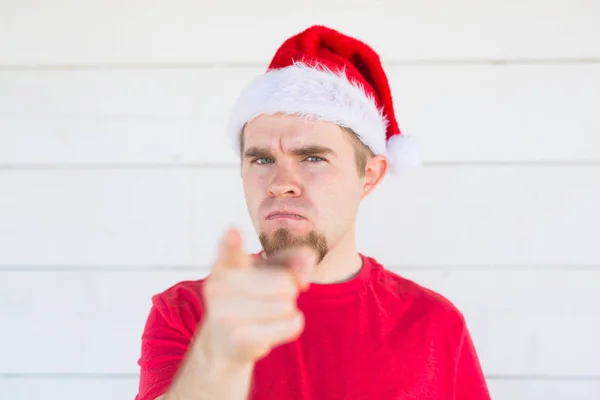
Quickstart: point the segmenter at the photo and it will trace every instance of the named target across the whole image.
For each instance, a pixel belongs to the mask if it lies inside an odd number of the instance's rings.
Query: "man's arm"
[[[156,296],[142,336],[142,353],[139,363],[141,368],[139,390],[135,400],[171,400],[246,399],[252,370],[252,364],[233,364],[217,360],[211,361],[203,350],[203,330],[201,325],[195,339],[189,336],[190,327],[196,324],[196,317],[184,311],[189,308],[181,300],[179,312],[175,313],[164,305],[163,296]],[[186,302],[192,302],[189,291],[180,291],[178,295],[187,298]]]
[[[212,400],[221,399],[226,400],[230,399],[241,400],[248,397],[253,367],[253,363],[239,364],[233,364],[216,360],[209,360],[203,348],[206,344],[203,339],[203,335],[201,332],[196,341],[191,347],[189,352],[168,393],[164,396],[164,400]]]

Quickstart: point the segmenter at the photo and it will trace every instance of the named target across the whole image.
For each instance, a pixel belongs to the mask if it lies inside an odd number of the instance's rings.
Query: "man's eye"
[[[255,164],[259,164],[259,165],[263,164],[272,163],[273,161],[272,159],[268,158],[257,158],[253,160],[254,165]]]
[[[315,156],[311,156],[307,157],[307,160],[313,162],[323,161],[325,160],[321,157]]]

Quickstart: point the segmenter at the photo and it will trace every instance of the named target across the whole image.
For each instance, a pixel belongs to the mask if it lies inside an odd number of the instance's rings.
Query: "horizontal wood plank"
[[[205,268],[186,271],[164,271],[54,272],[28,271],[0,272],[0,300],[3,324],[11,329],[3,330],[0,346],[0,374],[136,374],[141,334],[150,306],[151,296],[182,280],[204,278],[209,270]],[[396,272],[449,298],[464,314],[478,351],[485,373],[492,376],[600,376],[600,349],[596,339],[600,335],[599,296],[600,271],[539,270],[535,271],[501,270],[405,270],[394,268]]]
[[[195,191],[193,187],[199,174],[191,170],[120,170],[116,169],[85,172],[71,171],[22,172],[0,171],[0,185],[2,192],[0,199],[0,265],[68,267],[72,266],[151,265],[187,264],[195,262],[191,256],[191,248],[197,245],[193,234],[192,203]]]
[[[219,238],[228,226],[236,225],[243,231],[248,251],[258,251],[259,244],[247,213],[239,172],[236,168],[106,169],[92,170],[0,171],[0,244],[0,267],[29,267],[42,268],[187,266],[210,265],[214,259]],[[596,240],[600,235],[600,214],[596,211],[600,200],[600,167],[451,167],[432,167],[399,177],[387,177],[381,186],[363,201],[358,217],[357,239],[359,250],[376,257],[388,265],[441,267],[472,266],[476,267],[595,266],[600,265],[600,249]]]
[[[80,400],[84,398],[88,400],[127,399],[133,399],[137,391],[137,379],[125,377],[109,378],[69,378],[47,379],[22,377],[18,379],[0,378],[0,396],[14,400],[30,400],[43,398],[50,400]],[[534,399],[555,400],[594,400],[600,398],[600,382],[596,380],[538,380],[496,379],[492,378],[487,380],[491,395],[494,400],[530,400]]]
[[[230,108],[239,92],[262,69],[249,67],[233,68],[86,70],[74,71],[0,71],[0,166],[34,165],[65,165],[167,163],[235,163],[237,155],[225,133]],[[450,66],[392,66],[388,69],[401,130],[417,140],[425,162],[600,162],[600,116],[595,105],[600,104],[600,64],[584,65]]]
[[[137,393],[137,379],[129,377],[101,378],[71,378],[67,377],[47,378],[24,377],[15,378],[0,378],[0,398],[15,400],[32,400],[36,399],[57,400],[102,400],[113,399],[134,400]]]
[[[313,24],[325,24],[366,41],[387,60],[537,59],[580,58],[600,57],[600,43],[597,22],[600,17],[600,4],[593,0],[575,0],[568,2],[554,2],[551,7],[541,0],[531,0],[509,3],[498,0],[483,3],[466,0],[431,5],[417,0],[398,2],[391,0],[372,2],[357,0],[345,2],[343,12],[336,1],[328,0],[296,4],[292,14],[287,4],[273,0],[248,2],[195,2],[188,0],[177,0],[168,2],[108,1],[86,4],[72,0],[59,0],[41,11],[35,0],[22,0],[5,6],[0,16],[0,37],[7,38],[0,43],[0,65],[111,64],[115,63],[248,62],[266,63],[285,39]]]
[[[520,380],[502,379],[498,380],[489,378],[488,383],[492,400],[590,400],[600,399],[600,380],[556,380],[548,379],[540,380],[532,379]]]

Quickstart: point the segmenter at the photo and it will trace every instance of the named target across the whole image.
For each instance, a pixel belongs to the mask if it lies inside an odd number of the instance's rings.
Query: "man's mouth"
[[[299,214],[289,211],[275,211],[270,213],[269,213],[266,218],[268,220],[289,219],[293,220],[297,220],[306,219],[305,217]]]

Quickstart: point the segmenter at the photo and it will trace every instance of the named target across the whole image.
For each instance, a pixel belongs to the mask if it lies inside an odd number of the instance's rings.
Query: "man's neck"
[[[362,260],[356,249],[353,232],[350,232],[333,247],[314,270],[310,280],[314,283],[325,284],[343,282],[351,279],[359,272],[362,266]]]

